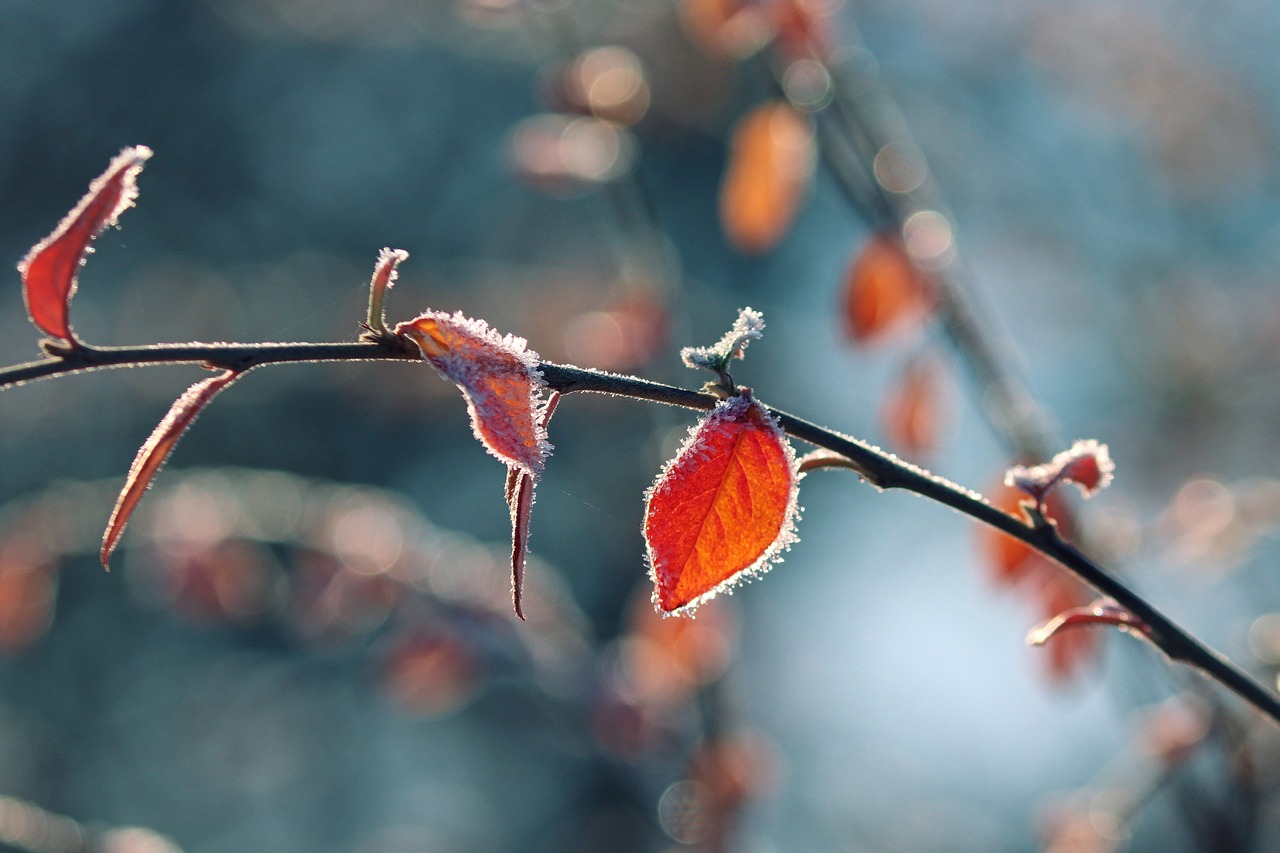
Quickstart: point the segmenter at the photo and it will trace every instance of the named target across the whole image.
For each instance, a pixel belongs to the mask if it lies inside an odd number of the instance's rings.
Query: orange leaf
[[[462,390],[467,401],[474,433],[490,453],[508,465],[517,467],[526,472],[536,481],[552,448],[546,439],[546,428],[540,421],[543,407],[539,396],[543,386],[537,354],[529,350],[524,339],[509,335],[501,336],[482,320],[470,319],[459,313],[428,311],[416,319],[397,325],[395,334],[409,337],[417,344],[424,358]]]
[[[125,149],[114,158],[105,172],[92,182],[88,192],[49,236],[33,247],[17,266],[23,280],[26,305],[32,322],[44,332],[67,341],[75,340],[68,319],[69,302],[75,290],[78,271],[91,250],[90,244],[105,228],[114,224],[121,213],[132,205],[137,194],[136,177],[152,152],[143,145]]]
[[[881,415],[882,426],[889,441],[906,452],[920,454],[931,452],[938,447],[944,404],[942,398],[942,379],[940,364],[931,357],[916,357],[910,361],[896,383],[890,390],[882,406]]]
[[[793,541],[798,476],[795,456],[771,415],[744,390],[720,404],[694,428],[674,460],[668,463],[648,493],[644,532],[657,606],[665,613],[688,612],[743,579],[764,572]]]
[[[855,342],[871,344],[904,331],[920,321],[931,309],[933,299],[931,287],[925,275],[912,262],[900,240],[894,234],[882,233],[873,237],[857,254],[847,274],[843,298],[843,309],[846,331]]]
[[[728,164],[720,189],[720,216],[728,240],[742,252],[761,253],[774,247],[785,234],[798,211],[812,172],[814,161],[813,131],[810,122],[786,102],[775,99],[748,112],[733,131]]]
[[[203,409],[216,395],[234,382],[242,373],[230,370],[195,384],[174,402],[169,411],[138,451],[109,520],[103,539],[100,556],[104,568],[108,567],[110,557],[133,512],[152,481],[181,437]]]

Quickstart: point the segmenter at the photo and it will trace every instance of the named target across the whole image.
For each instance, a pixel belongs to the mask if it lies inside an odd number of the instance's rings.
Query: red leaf
[[[416,343],[426,360],[460,387],[467,401],[474,433],[490,453],[508,465],[517,467],[526,472],[536,481],[552,448],[546,439],[546,431],[540,420],[542,409],[539,393],[544,386],[539,369],[537,354],[529,350],[524,339],[509,335],[501,336],[483,321],[467,318],[459,312],[452,315],[430,310],[414,320],[399,324],[393,333],[409,337]]]
[[[219,393],[241,376],[241,372],[229,371],[194,384],[174,402],[169,411],[138,451],[104,533],[100,556],[104,568],[108,567],[110,557],[133,512],[152,481],[181,437],[208,403]]]
[[[912,359],[885,398],[881,411],[881,423],[886,436],[891,443],[905,452],[916,454],[929,453],[937,448],[943,415],[942,384],[941,367],[935,359],[928,357],[917,357]]]
[[[508,470],[505,492],[505,498],[510,511],[512,526],[512,552],[511,556],[513,605],[516,614],[521,620],[525,619],[522,604],[523,582],[528,547],[529,527],[535,484],[531,475],[512,465]],[[548,399],[539,419],[539,425],[544,431],[559,401],[560,392],[553,392]]]
[[[745,578],[763,572],[793,541],[798,476],[795,456],[770,414],[744,390],[720,404],[694,428],[674,460],[668,463],[648,493],[644,532],[657,606],[665,613],[688,612]]]
[[[786,102],[775,99],[748,112],[733,131],[728,163],[720,191],[720,214],[726,236],[734,246],[745,253],[762,253],[776,245],[788,230],[798,210],[811,176],[814,162],[813,130],[809,121]]]
[[[873,237],[857,254],[847,274],[843,298],[843,310],[846,332],[855,342],[867,344],[876,343],[908,329],[924,318],[931,309],[933,300],[932,289],[927,278],[910,259],[900,239],[892,233],[882,233]]]
[[[30,317],[35,325],[46,333],[67,341],[75,340],[68,319],[69,302],[75,290],[78,271],[91,249],[90,243],[106,228],[116,223],[118,216],[133,204],[137,194],[136,178],[152,151],[143,145],[125,149],[114,158],[105,172],[92,182],[88,192],[49,236],[33,247],[17,266],[24,283],[24,296]]]
[[[1109,484],[1113,478],[1115,466],[1110,457],[1108,446],[1091,439],[1075,441],[1071,448],[1056,455],[1047,463],[1030,467],[1018,465],[1010,468],[1005,477],[1005,482],[1037,500],[1043,500],[1060,482],[1071,482],[1076,484],[1087,499]]]

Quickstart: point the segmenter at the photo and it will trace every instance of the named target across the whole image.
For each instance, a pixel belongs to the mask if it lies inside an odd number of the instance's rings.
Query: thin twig
[[[1186,664],[1226,687],[1280,725],[1280,698],[1213,649],[1206,646],[1138,594],[1059,536],[1052,524],[1034,527],[991,505],[982,496],[866,443],[819,426],[782,411],[771,409],[783,430],[793,437],[849,458],[864,478],[881,489],[903,489],[950,507],[1022,541],[1063,565],[1086,583],[1116,602],[1151,629],[1146,637],[1172,660]],[[416,359],[412,350],[393,340],[360,343],[271,343],[163,344],[143,347],[77,348],[60,357],[0,369],[0,389],[37,379],[110,368],[182,363],[191,363],[236,370],[277,363]],[[546,385],[554,391],[603,393],[708,411],[721,401],[713,395],[632,377],[543,362],[540,366]]]

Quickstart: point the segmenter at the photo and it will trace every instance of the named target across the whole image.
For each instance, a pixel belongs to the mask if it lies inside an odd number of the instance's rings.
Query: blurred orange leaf
[[[680,4],[681,18],[686,32],[695,43],[713,57],[738,58],[748,55],[769,39],[769,22],[758,6],[748,0],[684,0]]]
[[[907,330],[922,320],[933,306],[932,289],[924,273],[919,270],[909,257],[901,241],[896,235],[885,232],[873,236],[856,255],[847,273],[843,297],[843,310],[846,332],[854,342],[869,344],[875,343]]]
[[[785,61],[792,61],[813,56],[825,57],[831,53],[833,39],[830,24],[830,13],[837,5],[827,0],[772,0],[771,7],[773,26],[779,47]]]
[[[214,397],[240,377],[242,373],[230,370],[195,384],[174,402],[169,411],[140,448],[133,462],[104,532],[100,555],[104,568],[108,566],[110,557],[133,512],[158,472],[182,436],[203,409]]]
[[[936,359],[926,356],[919,356],[911,359],[886,396],[881,409],[882,427],[887,438],[895,446],[908,453],[924,454],[935,450],[939,443],[945,406],[943,398],[943,378],[940,365]]]
[[[696,606],[745,578],[764,571],[794,539],[794,520],[796,515],[797,465],[792,450],[769,413],[744,390],[720,404],[700,422],[649,491],[644,529],[651,572],[656,587],[654,601],[664,613],[691,612]]]
[[[91,250],[90,243],[107,227],[114,224],[121,213],[132,205],[137,194],[136,177],[153,152],[143,145],[125,149],[112,160],[106,171],[91,183],[88,192],[49,236],[33,247],[17,266],[23,280],[26,305],[33,323],[44,332],[67,341],[74,339],[69,323],[69,304],[75,289],[78,271]]]
[[[720,214],[726,236],[735,247],[746,253],[762,253],[774,247],[789,229],[808,186],[814,163],[813,131],[809,120],[784,101],[774,100],[757,107],[743,117],[733,131],[727,168],[720,188]]]
[[[416,343],[424,358],[462,390],[466,399],[474,433],[491,454],[510,466],[514,466],[529,474],[536,483],[551,450],[541,418],[540,390],[544,387],[538,365],[538,355],[527,348],[526,340],[511,335],[501,336],[482,320],[470,319],[459,313],[428,311],[419,317],[398,325],[393,333],[408,337]]]
[[[986,525],[979,525],[977,529],[977,543],[982,560],[998,583],[1011,584],[1030,573],[1036,566],[1053,566],[1050,560],[1026,543]],[[1025,523],[1027,519],[1022,508],[1022,502],[1031,500],[1019,489],[1002,481],[985,494],[990,504]],[[1072,515],[1067,501],[1055,492],[1051,492],[1045,500],[1044,511],[1045,517],[1055,522],[1063,538],[1069,538],[1073,529]]]
[[[0,543],[0,649],[7,652],[17,650],[31,644],[46,632],[53,620],[57,583],[57,562],[41,539],[25,531],[9,534]]]

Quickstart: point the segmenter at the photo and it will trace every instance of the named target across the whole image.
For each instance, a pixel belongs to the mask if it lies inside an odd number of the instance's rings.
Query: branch
[[[1276,722],[1280,724],[1280,699],[1234,664],[1196,638],[1107,571],[1062,539],[1052,525],[1033,526],[992,506],[982,496],[865,443],[775,409],[769,409],[787,435],[846,457],[861,475],[878,488],[909,491],[952,508],[1032,546],[1123,607],[1151,630],[1145,636],[1172,660],[1186,664],[1228,688]],[[396,338],[382,337],[377,340],[352,343],[214,343],[162,344],[140,347],[75,347],[53,357],[0,370],[0,389],[39,379],[109,368],[186,363],[240,371],[269,364],[331,361],[420,360],[419,353]],[[543,361],[539,364],[546,385],[554,391],[603,393],[701,410],[711,410],[721,401],[716,396],[656,382]]]

